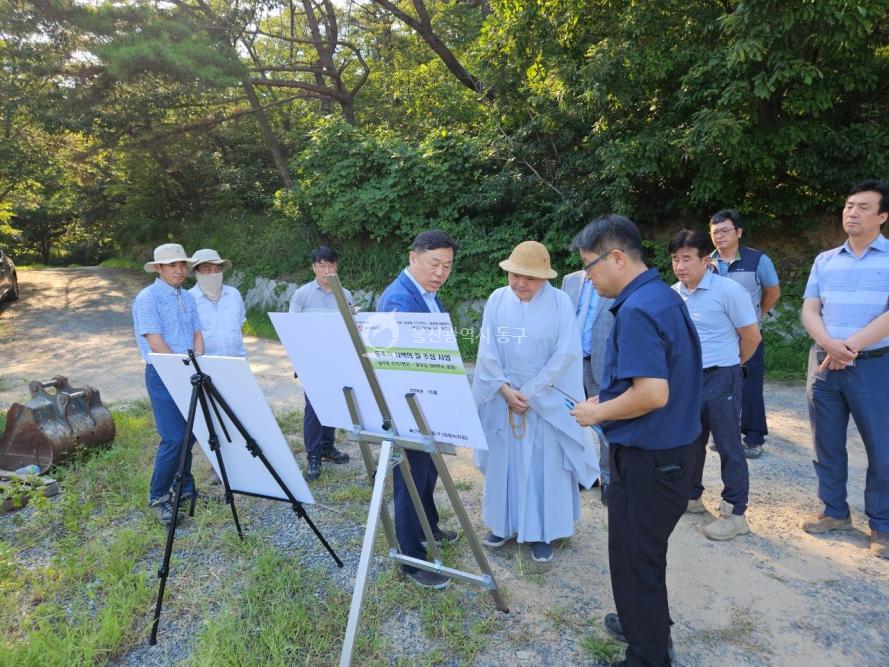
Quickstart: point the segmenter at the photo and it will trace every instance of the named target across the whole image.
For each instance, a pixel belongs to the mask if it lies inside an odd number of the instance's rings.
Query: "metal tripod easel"
[[[156,644],[163,601],[182,496],[184,474],[187,457],[192,448],[195,418],[199,406],[208,430],[208,446],[215,456],[224,488],[225,503],[230,505],[233,519],[239,538],[244,538],[234,500],[235,493],[279,501],[284,499],[231,489],[214,421],[214,416],[228,442],[232,441],[219,410],[225,414],[245,441],[245,446],[253,457],[257,457],[282,490],[295,514],[306,523],[339,567],[344,565],[325,538],[308,516],[301,502],[297,500],[263,452],[256,440],[251,436],[212,382],[212,378],[201,370],[193,350],[189,350],[187,359],[182,360],[184,364],[191,365],[195,372],[190,379],[192,387],[184,439],[173,487],[173,518],[169,524],[162,563],[158,571],[159,585],[149,642],[150,646]],[[194,516],[196,493],[192,493],[189,515]]]
[[[397,431],[388,406],[347,302],[337,275],[331,275],[330,280],[339,311],[344,321],[383,420],[382,432],[365,430],[352,387],[342,387],[353,425],[348,439],[357,443],[369,477],[373,482],[373,490],[339,667],[351,665],[369,573],[378,524],[382,522],[389,548],[389,555],[397,563],[432,572],[454,579],[479,585],[488,590],[498,611],[508,613],[477,535],[461,501],[442,455],[456,452],[453,446],[436,441],[414,393],[407,393],[404,398],[420,431],[420,437],[401,436]],[[413,450],[429,454],[469,544],[481,575],[442,565],[440,552],[411,473],[410,464],[403,450]],[[431,560],[413,558],[400,553],[393,523],[385,503],[386,478],[400,464],[405,483],[424,535]],[[380,444],[379,462],[375,469],[370,444]]]

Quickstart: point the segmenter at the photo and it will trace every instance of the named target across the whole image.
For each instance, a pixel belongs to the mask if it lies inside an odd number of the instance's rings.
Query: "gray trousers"
[[[591,365],[591,361],[589,357],[583,358],[583,380],[585,392],[587,398],[598,395],[600,388],[593,375]],[[599,437],[600,449],[599,462],[601,483],[606,484],[610,483],[609,450],[607,441]]]

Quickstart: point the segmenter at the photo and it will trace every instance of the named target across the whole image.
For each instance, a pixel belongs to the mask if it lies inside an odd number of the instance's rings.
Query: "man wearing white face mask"
[[[244,301],[237,289],[223,284],[223,271],[232,267],[231,261],[220,257],[217,251],[210,249],[201,249],[194,253],[190,266],[198,283],[188,291],[195,299],[205,343],[205,353],[210,355],[246,357],[246,352],[241,331],[246,318]]]

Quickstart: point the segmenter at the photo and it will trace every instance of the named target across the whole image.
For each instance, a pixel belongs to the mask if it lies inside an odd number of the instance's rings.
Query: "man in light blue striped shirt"
[[[160,439],[149,491],[149,505],[163,523],[168,524],[173,518],[170,494],[177,470],[185,433],[186,422],[150,360],[148,352],[185,354],[191,348],[198,354],[204,354],[204,345],[197,308],[193,296],[181,287],[186,275],[190,260],[181,245],[169,243],[157,247],[154,252],[154,260],[143,265],[146,272],[157,272],[159,277],[135,297],[132,307],[135,335],[140,352],[146,364],[145,381]],[[184,473],[182,499],[190,498],[195,493],[194,480],[191,474],[191,440]]]
[[[810,420],[816,455],[814,463],[818,481],[818,495],[824,506],[823,512],[802,520],[801,527],[807,532],[820,533],[853,527],[846,492],[848,470],[846,436],[849,414],[853,416],[865,446],[868,462],[865,490],[865,510],[871,530],[871,551],[877,556],[889,559],[889,411],[886,407],[889,394],[889,241],[881,233],[889,215],[889,183],[872,179],[855,185],[847,199],[843,214],[843,226],[848,236],[842,246],[822,253],[815,260],[804,295],[802,321],[815,343],[810,354],[807,390]]]

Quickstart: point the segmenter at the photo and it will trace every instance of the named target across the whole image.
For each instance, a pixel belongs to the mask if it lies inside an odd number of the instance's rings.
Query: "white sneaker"
[[[707,511],[702,499],[698,498],[699,499],[689,500],[685,512],[688,513],[695,513],[693,514],[703,513]]]
[[[708,538],[713,540],[722,541],[729,540],[739,535],[744,535],[750,533],[750,529],[745,516],[732,514],[733,507],[724,501],[722,501],[720,507],[720,517],[715,521],[707,525],[703,529],[704,535]]]

